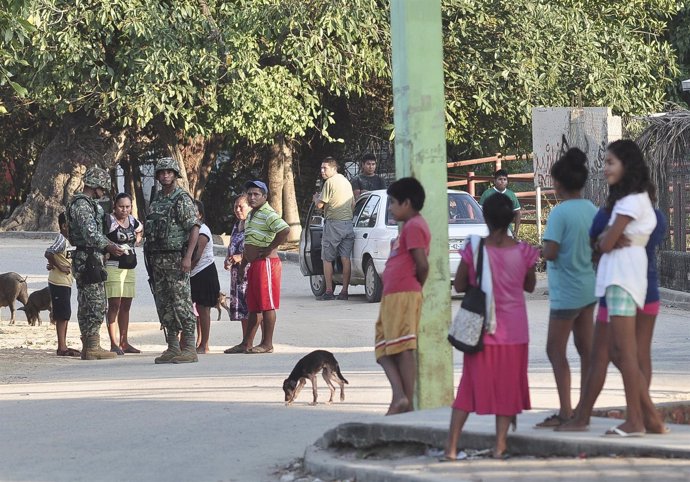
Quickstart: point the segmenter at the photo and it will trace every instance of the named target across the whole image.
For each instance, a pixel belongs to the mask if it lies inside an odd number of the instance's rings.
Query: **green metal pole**
[[[426,192],[425,206],[422,213],[431,228],[430,273],[424,287],[424,300],[418,338],[418,359],[417,408],[423,409],[449,405],[453,397],[453,383],[452,350],[446,338],[451,315],[450,304],[448,234],[448,214],[446,154],[441,6],[439,0],[390,0],[391,14],[396,177],[413,176],[421,182]]]

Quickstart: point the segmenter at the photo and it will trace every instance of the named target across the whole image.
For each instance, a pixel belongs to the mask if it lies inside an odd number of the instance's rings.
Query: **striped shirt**
[[[46,250],[46,254],[53,254],[55,262],[63,267],[67,267],[71,268],[71,262],[68,258],[68,249],[71,247],[68,241],[62,234],[58,234],[52,245]],[[65,273],[56,267],[54,267],[49,271],[48,282],[54,285],[71,287],[73,280],[72,275]]]
[[[245,223],[245,244],[247,244],[261,248],[268,247],[273,241],[277,233],[278,233],[289,227],[288,225],[268,203],[264,203],[262,206],[251,211]]]

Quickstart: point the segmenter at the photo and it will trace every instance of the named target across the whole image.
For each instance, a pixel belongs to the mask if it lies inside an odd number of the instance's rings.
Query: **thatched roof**
[[[650,168],[652,179],[655,185],[660,188],[666,185],[667,177],[671,172],[682,171],[690,173],[690,110],[675,107],[672,111],[659,115],[641,117],[637,118],[644,122],[647,126],[636,141],[644,153]]]

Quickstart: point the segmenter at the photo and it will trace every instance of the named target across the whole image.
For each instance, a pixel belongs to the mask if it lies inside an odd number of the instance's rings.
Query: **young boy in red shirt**
[[[425,196],[424,188],[416,179],[407,177],[394,182],[387,190],[389,197],[389,212],[396,221],[403,222],[403,226],[398,237],[392,242],[391,251],[383,275],[383,296],[376,325],[375,352],[377,361],[383,368],[392,388],[392,400],[386,415],[401,413],[413,410],[413,401],[416,379],[416,362],[417,334],[422,304],[422,287],[429,272],[428,257],[431,234],[428,225],[419,212],[423,207]]]

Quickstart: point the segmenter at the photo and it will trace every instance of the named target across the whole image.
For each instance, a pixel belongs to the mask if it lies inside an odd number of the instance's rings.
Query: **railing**
[[[541,239],[542,227],[546,220],[542,218],[542,200],[544,196],[552,196],[557,202],[556,193],[552,188],[545,189],[538,186],[535,190],[518,192],[516,194],[525,209],[521,212],[528,215],[534,214],[536,219],[522,219],[521,223],[525,224],[536,225],[539,239]],[[515,155],[503,156],[500,152],[493,156],[447,163],[447,169],[485,164],[494,164],[494,171],[502,168],[504,162],[526,160],[531,158],[532,154],[519,156]],[[447,187],[467,186],[467,192],[476,198],[476,184],[494,182],[494,176],[476,175],[474,171],[469,171],[465,174],[449,173]],[[534,183],[534,172],[526,173],[512,173],[508,175],[511,182]]]
[[[493,156],[447,163],[447,169],[460,167],[487,164],[494,164],[494,171],[502,168],[504,162],[530,159],[532,154],[519,156],[515,155],[503,156],[500,152]],[[490,182],[494,180],[493,176],[477,176],[474,171],[470,171],[465,174],[448,173],[448,187],[467,186],[469,194],[476,196],[475,186],[479,183]],[[512,181],[533,182],[534,173],[516,173],[509,176]],[[531,195],[535,195],[534,191]]]

